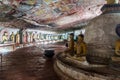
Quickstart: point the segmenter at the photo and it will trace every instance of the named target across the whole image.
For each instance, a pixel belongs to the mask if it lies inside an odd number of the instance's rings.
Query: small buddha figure
[[[64,51],[66,52],[64,53],[69,53],[72,57],[74,54],[74,34],[72,32],[70,35],[70,41],[68,43],[68,49]]]
[[[13,32],[12,33],[10,37],[10,40],[13,42],[15,42],[15,36]]]
[[[107,4],[118,4],[119,0],[106,0],[107,2]]]
[[[27,41],[28,37],[27,32],[24,32],[23,37],[23,42],[25,43],[29,42]]]
[[[32,37],[32,42],[35,42],[35,34],[33,34]]]
[[[19,32],[17,32],[16,37],[16,43],[20,43],[20,37]]]
[[[8,35],[5,31],[2,37],[2,43],[6,43],[4,42],[8,41]]]
[[[29,37],[30,35],[30,42],[32,42],[32,33],[30,33]]]
[[[84,35],[80,34],[78,37],[78,39],[75,46],[76,53],[76,57],[81,57],[86,55],[86,51],[87,51],[86,47],[86,43],[84,41]]]

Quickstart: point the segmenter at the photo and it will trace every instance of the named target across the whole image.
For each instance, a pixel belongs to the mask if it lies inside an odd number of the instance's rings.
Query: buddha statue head
[[[70,40],[73,40],[74,38],[74,34],[72,33],[70,33]]]
[[[84,36],[85,35],[81,34],[79,35],[78,36],[78,42],[83,42],[84,38]]]
[[[119,0],[106,0],[107,2],[107,4],[118,4]]]

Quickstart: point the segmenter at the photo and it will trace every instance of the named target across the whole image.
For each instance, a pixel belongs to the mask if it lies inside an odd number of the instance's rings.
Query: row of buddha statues
[[[10,42],[11,41],[13,43],[22,43],[20,42],[25,43],[34,42],[42,40],[56,40],[60,39],[58,40],[62,39],[62,36],[60,35],[44,34],[38,33],[40,34],[36,33],[28,32],[26,31],[22,32],[18,31],[15,35],[13,31],[11,34],[8,34],[8,32],[5,32],[3,33],[1,43],[7,43],[9,41]]]
[[[8,38],[8,33],[6,32],[3,33],[2,37],[2,41],[0,42],[5,43],[9,41],[12,41],[14,43],[20,43],[20,37],[21,39],[19,31],[15,34],[12,32],[10,36]],[[23,37],[22,41],[23,43],[32,42],[34,41],[35,37],[35,35],[34,34],[30,35],[29,36],[27,32],[24,32],[24,34],[22,34],[22,39]],[[28,40],[28,38],[29,38],[29,39]]]
[[[86,57],[86,55],[90,52],[86,51],[89,49],[87,49],[87,45],[84,40],[84,35],[83,34],[79,34],[76,42],[74,40],[74,35],[75,34],[71,33],[69,38],[70,38],[69,42],[68,43],[68,48],[63,52],[66,54],[70,55],[72,57],[80,58],[85,57]],[[120,58],[120,40],[117,40],[115,43],[115,51],[113,52],[116,52],[112,54],[115,54],[112,56],[119,56]]]

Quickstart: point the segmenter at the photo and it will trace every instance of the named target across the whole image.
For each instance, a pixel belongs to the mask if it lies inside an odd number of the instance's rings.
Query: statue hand
[[[115,54],[120,55],[120,50],[115,52],[117,53]]]

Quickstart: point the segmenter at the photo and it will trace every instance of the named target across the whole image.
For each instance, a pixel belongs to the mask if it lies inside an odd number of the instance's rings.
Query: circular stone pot
[[[52,58],[54,55],[54,50],[46,50],[45,49],[44,54],[47,58]]]

